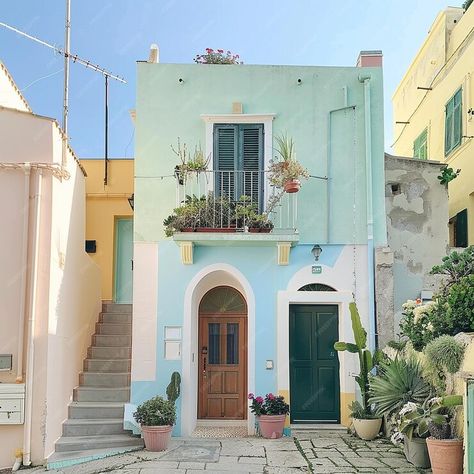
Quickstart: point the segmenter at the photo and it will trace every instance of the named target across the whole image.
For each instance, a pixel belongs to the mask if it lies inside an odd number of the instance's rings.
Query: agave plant
[[[377,404],[377,413],[382,416],[397,412],[408,402],[412,402],[421,404],[433,394],[433,388],[422,378],[422,368],[418,361],[412,359],[404,360],[397,358],[390,362],[385,362],[380,365],[378,375],[370,377],[370,403]]]

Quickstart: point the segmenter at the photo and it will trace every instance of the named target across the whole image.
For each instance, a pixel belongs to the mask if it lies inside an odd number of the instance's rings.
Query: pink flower
[[[262,404],[264,400],[263,399],[260,395],[259,397],[257,397],[256,396],[255,401],[260,404],[261,402]]]
[[[275,399],[275,396],[271,393],[270,392],[267,396],[268,399],[271,400]]]
[[[218,49],[217,52],[221,54],[225,51],[221,49]]]
[[[248,399],[250,400],[254,399],[254,394],[253,393],[249,393],[248,395]]]

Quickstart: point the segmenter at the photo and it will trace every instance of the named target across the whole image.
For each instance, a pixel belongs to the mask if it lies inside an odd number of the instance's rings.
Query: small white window
[[[180,327],[166,326],[164,330],[164,355],[165,359],[170,360],[181,360],[181,348],[182,328]]]

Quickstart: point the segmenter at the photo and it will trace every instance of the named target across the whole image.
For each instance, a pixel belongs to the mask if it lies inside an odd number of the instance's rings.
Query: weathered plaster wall
[[[448,196],[447,189],[439,183],[437,177],[442,164],[434,162],[393,156],[385,154],[385,200],[387,216],[387,226],[388,244],[393,254],[394,302],[394,326],[396,334],[401,314],[401,306],[406,300],[419,298],[421,290],[437,290],[438,277],[428,275],[432,267],[440,262],[447,252],[448,244]]]
[[[471,32],[474,25],[474,8],[469,8],[464,14],[462,8],[448,7],[438,15],[428,35],[393,96],[394,121],[408,121],[408,124],[394,124],[394,152],[401,156],[413,156],[413,145],[416,138],[427,128],[428,156],[431,160],[440,160],[455,170],[462,169],[460,176],[449,184],[449,218],[453,217],[462,210],[467,209],[468,217],[468,245],[474,245],[474,160],[472,160],[474,145],[474,117],[469,111],[474,108],[474,37]],[[462,89],[461,144],[445,156],[445,106],[460,87]],[[430,87],[428,91],[417,87]]]

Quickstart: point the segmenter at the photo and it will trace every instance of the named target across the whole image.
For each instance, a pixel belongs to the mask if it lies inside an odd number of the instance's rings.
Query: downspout
[[[376,334],[375,309],[374,300],[375,296],[374,283],[374,247],[373,224],[372,174],[372,145],[371,112],[370,83],[371,77],[369,74],[365,75],[360,74],[358,78],[360,82],[364,84],[364,112],[365,134],[366,182],[367,223],[367,261],[368,281],[369,299],[368,303],[369,309],[369,350],[374,351],[376,347]]]
[[[41,211],[42,186],[43,172],[41,167],[38,171],[37,189],[35,197],[35,218],[33,232],[34,239],[33,242],[30,281],[29,315],[28,326],[28,346],[26,370],[26,388],[25,411],[23,450],[23,466],[31,466],[31,447],[32,417],[32,407],[34,360],[34,337],[37,302],[37,289],[38,269],[39,251],[40,233]]]
[[[23,382],[23,361],[24,339],[24,333],[25,313],[27,296],[26,287],[28,260],[28,238],[29,216],[29,204],[30,182],[30,176],[31,168],[30,163],[24,163],[24,203],[22,253],[20,292],[19,324],[18,331],[17,365],[17,371],[16,382],[19,383]]]

